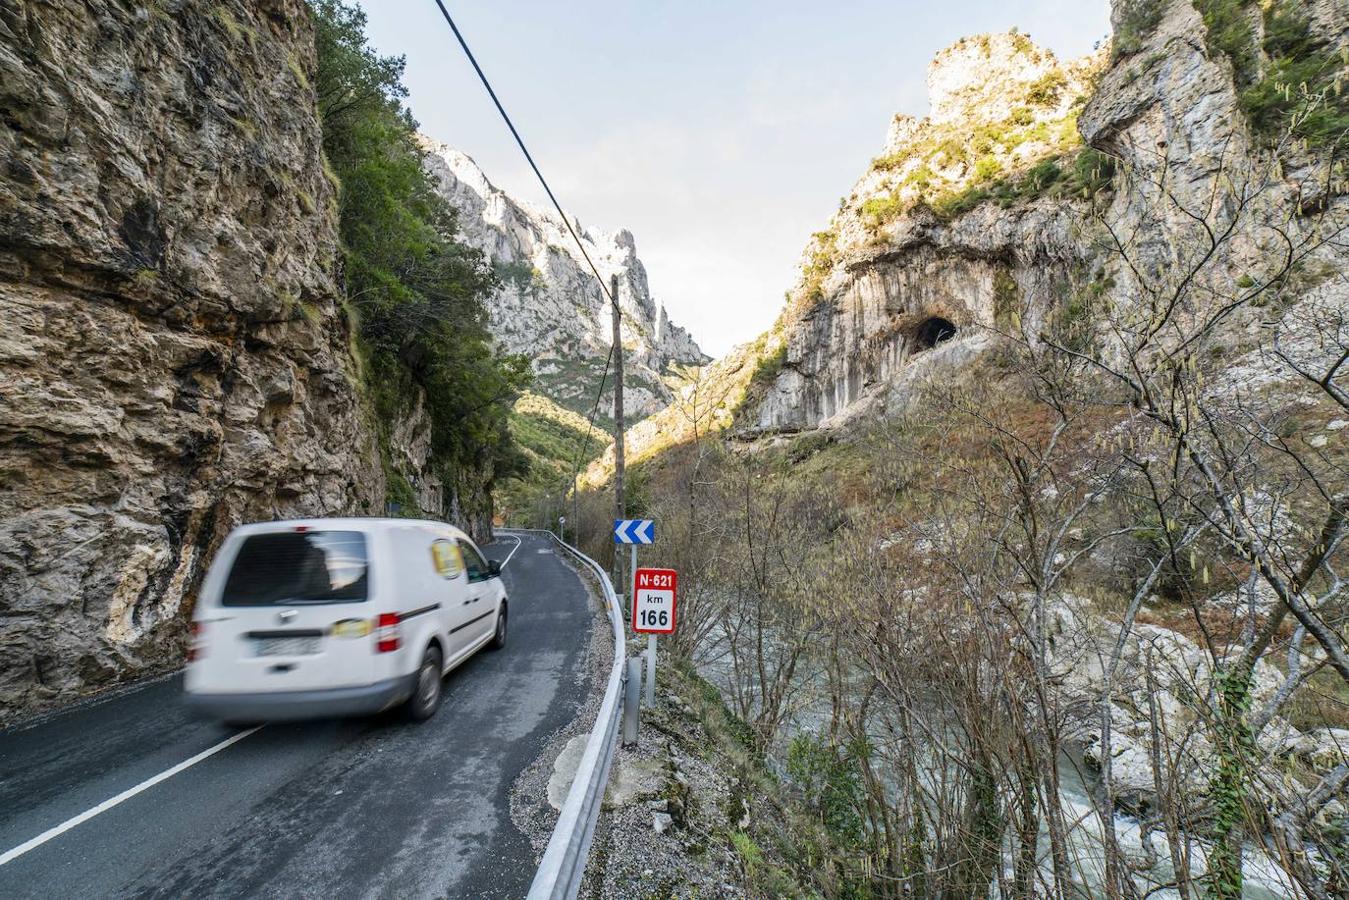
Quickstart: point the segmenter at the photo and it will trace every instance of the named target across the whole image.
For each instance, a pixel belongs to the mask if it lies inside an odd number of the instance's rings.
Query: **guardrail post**
[[[655,706],[655,692],[657,657],[657,637],[656,633],[649,633],[648,638],[646,656],[645,705],[650,708]]]
[[[635,656],[627,658],[623,712],[623,722],[622,739],[624,746],[630,746],[636,743],[638,737],[641,681],[642,681],[642,662],[640,657]]]

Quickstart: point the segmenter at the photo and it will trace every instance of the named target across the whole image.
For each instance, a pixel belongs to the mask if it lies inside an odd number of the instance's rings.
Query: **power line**
[[[569,483],[571,491],[575,492],[581,462],[588,448],[594,419],[596,417],[614,354],[614,347],[611,346],[609,353],[606,358],[605,366],[591,411],[588,418],[586,431],[578,447],[572,475]],[[566,492],[564,489],[563,499],[565,503]],[[574,522],[573,527],[579,527]]]
[[[543,175],[475,57],[442,0],[435,0],[437,5],[508,128],[570,234],[573,238],[600,285],[602,293],[616,306],[618,300],[609,291],[573,226]]]
[[[621,312],[617,298],[608,288],[567,215],[550,187],[496,93],[442,0],[435,0],[436,4],[523,154],[598,282],[603,297],[607,297],[612,307],[621,318]],[[587,420],[587,428],[579,444],[569,489],[575,493],[581,461],[588,447],[591,434],[615,352],[621,352],[621,347],[611,346],[608,354],[592,408]],[[573,528],[578,528],[577,523],[573,523]]]

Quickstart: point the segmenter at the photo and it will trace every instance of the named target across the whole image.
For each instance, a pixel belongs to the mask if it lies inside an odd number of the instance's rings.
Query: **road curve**
[[[531,847],[509,818],[509,786],[540,752],[547,737],[572,719],[584,698],[583,655],[593,623],[584,586],[543,537],[511,535],[484,549],[493,560],[510,559],[503,573],[511,601],[509,645],[501,653],[481,652],[447,677],[444,705],[432,720],[416,726],[389,715],[378,719],[267,725],[0,865],[0,898],[125,897],[522,897],[535,871]],[[26,729],[0,732],[0,856],[241,733],[190,717],[181,703],[181,677],[174,675],[91,705],[73,708]]]

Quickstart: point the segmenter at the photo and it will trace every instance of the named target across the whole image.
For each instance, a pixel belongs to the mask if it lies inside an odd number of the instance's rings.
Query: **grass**
[[[787,345],[783,344],[774,351],[758,360],[751,377],[751,384],[755,386],[766,387],[772,384],[785,366],[788,353]]]
[[[813,867],[808,864],[808,854],[796,852],[803,845],[820,846],[828,842],[808,810],[799,807],[754,749],[750,727],[729,710],[716,687],[699,675],[686,660],[676,660],[665,669],[664,688],[684,700],[694,711],[697,727],[678,736],[689,743],[690,749],[716,765],[732,781],[732,796],[728,798],[725,829],[709,836],[710,840],[722,842],[734,852],[741,866],[745,894],[758,897],[799,897],[817,895],[812,888]],[[738,805],[742,799],[750,806],[750,824],[742,829],[737,825],[741,812]]]
[[[407,477],[390,462],[387,453],[381,453],[386,485],[386,507],[385,514],[405,518],[424,518],[424,512],[419,505],[416,493]],[[396,503],[397,509],[393,509]]]
[[[586,418],[538,394],[526,392],[513,405],[508,421],[511,437],[529,459],[529,468],[525,474],[502,481],[497,487],[494,504],[504,519],[510,523],[540,526],[552,525],[553,511],[570,484],[579,451],[581,467],[603,452],[610,439],[609,433],[598,426],[588,431]]]
[[[1024,172],[1012,176],[974,184],[960,191],[944,195],[929,205],[940,218],[951,219],[970,211],[987,202],[992,202],[1004,208],[1041,198],[1062,199],[1089,199],[1110,188],[1115,170],[1115,160],[1089,147],[1067,155],[1044,158]]]
[[[904,172],[888,193],[870,198],[861,204],[858,212],[868,228],[874,231],[917,207],[927,207],[945,219],[958,216],[992,200],[1006,206],[1043,196],[1058,197],[1088,196],[1109,183],[1109,178],[1092,177],[1100,167],[1101,154],[1081,147],[1076,104],[1063,116],[1046,118],[1046,110],[1057,108],[1068,81],[1061,71],[1052,71],[1026,88],[1023,104],[1012,108],[1005,119],[949,133],[941,129],[914,144],[873,161],[874,170]],[[949,172],[964,172],[963,177],[952,179]]]
[[[1292,725],[1300,730],[1326,727],[1349,728],[1349,685],[1333,670],[1326,668],[1312,676],[1297,692],[1290,701],[1286,716]]]
[[[803,268],[804,292],[813,299],[818,299],[823,296],[823,282],[837,261],[839,256],[837,232],[833,228],[813,233],[808,251],[808,261]]]
[[[287,59],[287,64],[288,68],[301,88],[307,91],[310,89],[310,82],[302,66],[293,54],[288,54]]]
[[[997,327],[1007,332],[1017,327],[1022,305],[1022,293],[1018,284],[1007,269],[1000,267],[995,271],[993,280],[994,300],[994,320]]]

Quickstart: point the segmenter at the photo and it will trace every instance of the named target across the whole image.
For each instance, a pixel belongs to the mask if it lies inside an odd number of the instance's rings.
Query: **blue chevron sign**
[[[655,536],[655,520],[615,520],[614,527],[614,540],[616,544],[653,544]]]

